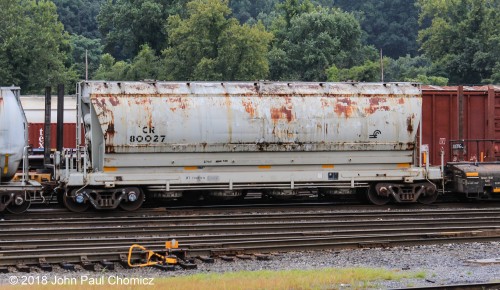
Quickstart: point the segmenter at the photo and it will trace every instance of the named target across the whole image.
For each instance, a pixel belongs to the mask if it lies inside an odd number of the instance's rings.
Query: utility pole
[[[85,80],[88,80],[88,51],[86,48],[85,53]]]
[[[382,47],[380,50],[380,60],[381,76],[381,82],[384,82],[384,73],[383,62],[383,58]]]

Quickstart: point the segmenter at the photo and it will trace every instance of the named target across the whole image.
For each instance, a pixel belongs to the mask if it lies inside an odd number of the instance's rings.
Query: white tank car
[[[27,143],[27,121],[20,103],[19,96],[20,89],[16,87],[1,87],[0,90],[0,167],[1,169],[0,174],[2,182],[10,181],[16,173],[23,156],[23,150]]]
[[[417,134],[421,121],[422,99],[420,85],[408,83],[312,83],[290,82],[118,82],[86,81],[79,84],[78,102],[85,129],[85,141],[88,152],[79,172],[67,170],[63,179],[68,187],[63,199],[67,207],[75,211],[85,210],[91,205],[97,208],[114,208],[118,206],[132,211],[142,204],[145,195],[164,198],[239,197],[250,191],[260,191],[264,196],[285,198],[312,191],[320,196],[350,194],[366,192],[371,201],[382,205],[392,198],[399,202],[432,202],[436,195],[436,186],[429,180],[441,178],[440,169],[426,169],[420,165],[417,138]]]

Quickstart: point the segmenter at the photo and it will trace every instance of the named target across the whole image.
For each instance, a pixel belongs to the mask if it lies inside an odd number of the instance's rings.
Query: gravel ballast
[[[0,284],[6,285],[13,284],[21,284],[22,280],[29,282],[26,277],[30,277],[31,285],[41,284],[43,279],[49,283],[66,278],[66,285],[74,281],[80,282],[83,276],[90,277],[104,277],[104,285],[108,276],[114,276],[113,281],[117,281],[116,277],[129,278],[133,277],[148,278],[140,280],[144,283],[154,282],[154,278],[203,273],[219,273],[241,271],[303,269],[340,268],[359,267],[384,268],[402,272],[419,273],[419,278],[373,282],[371,287],[380,289],[445,285],[450,284],[478,283],[500,281],[500,242],[481,243],[450,244],[438,245],[426,245],[410,247],[378,248],[349,250],[327,251],[294,252],[273,254],[270,261],[246,260],[237,260],[228,263],[217,258],[213,264],[208,264],[197,260],[198,270],[179,270],[171,272],[166,272],[155,268],[125,269],[117,263],[114,271],[100,271],[92,272],[80,270],[74,272],[63,270],[55,266],[53,272],[43,272],[34,266],[31,273],[16,272],[15,268],[9,268],[12,273],[0,274]],[[469,260],[497,259],[497,263],[476,263]]]

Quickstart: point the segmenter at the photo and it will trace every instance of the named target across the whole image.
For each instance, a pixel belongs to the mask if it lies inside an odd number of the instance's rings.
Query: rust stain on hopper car
[[[167,101],[167,102],[171,104],[170,110],[173,112],[174,112],[178,109],[184,110],[188,108],[188,101],[186,98],[180,97],[169,97]]]
[[[370,106],[377,106],[382,102],[381,98],[377,97],[371,97],[370,99],[369,97]]]
[[[389,106],[385,105],[380,105],[388,100],[385,98],[373,97],[369,99],[370,105],[369,107],[365,109],[365,113],[368,114],[372,114],[377,111],[390,111],[391,109]]]
[[[105,98],[98,98],[96,97],[91,99],[93,104],[98,107],[104,110],[106,109],[106,103]]]
[[[153,116],[152,112],[149,112],[148,110],[148,127],[151,128],[149,129],[154,128]]]
[[[285,119],[289,122],[290,122],[294,119],[292,109],[284,106],[279,107],[281,108],[271,108],[271,119],[275,122],[281,119]]]
[[[407,118],[407,131],[410,133],[412,133],[414,128],[413,127],[413,123],[414,113],[412,116]]]
[[[274,107],[270,108],[271,116],[272,121],[275,123],[279,120],[281,119],[283,120],[287,120],[287,122],[290,122],[294,120],[293,106],[291,97],[288,96],[284,97],[285,103],[286,104],[279,107]]]
[[[322,109],[324,109],[328,107],[330,107],[330,100],[326,98],[322,98],[321,101],[321,105]]]
[[[106,103],[106,99],[108,98],[94,98],[96,99],[92,99],[92,102],[96,108],[98,108],[100,109],[96,111],[102,110],[100,111],[102,112],[98,113],[98,116],[105,117],[109,115],[110,118],[113,119],[113,111],[109,109],[107,104]]]
[[[108,153],[113,153],[115,152],[114,137],[116,132],[114,127],[114,123],[112,121],[107,124],[107,128],[104,135],[105,143],[105,152]]]
[[[105,153],[115,153],[115,146],[112,144],[106,144],[105,147]]]
[[[152,97],[159,96],[157,95],[151,95],[135,94],[137,95],[132,95],[132,98],[135,104],[138,105],[144,105],[151,104],[152,102]],[[129,100],[129,104],[131,104],[130,102]]]
[[[336,103],[335,106],[334,110],[336,114],[340,116],[344,115],[347,118],[351,117],[354,111],[356,103],[351,100],[353,99],[345,98],[339,98]]]
[[[248,101],[242,100],[242,104],[244,107],[246,112],[252,117],[254,117],[255,113],[255,107],[254,107],[252,102],[249,99]]]
[[[108,122],[108,128],[106,130],[106,135],[111,136],[109,135],[114,135],[115,133],[114,124],[110,122],[109,124]]]
[[[109,98],[109,102],[110,102],[112,106],[116,106],[120,104],[120,100],[115,96],[110,96]]]

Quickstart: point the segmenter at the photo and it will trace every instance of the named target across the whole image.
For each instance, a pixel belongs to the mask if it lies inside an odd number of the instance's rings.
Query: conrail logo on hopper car
[[[374,139],[376,139],[378,135],[382,133],[380,130],[375,130],[370,136],[369,134],[369,138]]]

